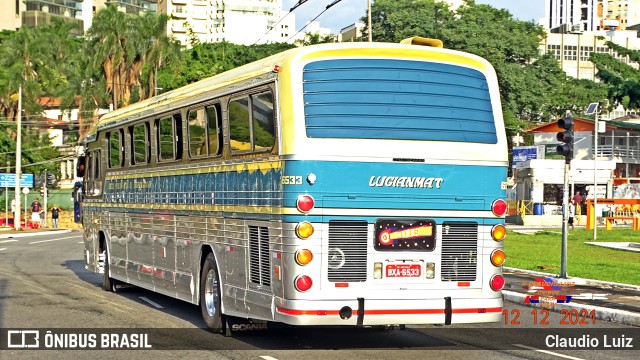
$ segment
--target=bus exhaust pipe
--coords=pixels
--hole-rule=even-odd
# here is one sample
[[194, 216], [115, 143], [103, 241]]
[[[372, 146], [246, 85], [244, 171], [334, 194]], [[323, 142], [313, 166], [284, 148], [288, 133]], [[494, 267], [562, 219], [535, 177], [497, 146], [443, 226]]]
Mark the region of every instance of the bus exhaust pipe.
[[343, 306], [339, 311], [339, 315], [342, 320], [347, 320], [351, 318], [353, 312], [351, 308], [347, 306]]

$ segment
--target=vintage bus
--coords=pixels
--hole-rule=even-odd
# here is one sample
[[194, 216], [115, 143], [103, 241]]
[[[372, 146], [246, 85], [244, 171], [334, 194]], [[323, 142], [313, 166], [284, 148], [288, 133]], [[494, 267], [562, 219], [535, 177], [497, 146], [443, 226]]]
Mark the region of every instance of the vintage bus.
[[85, 268], [104, 274], [103, 289], [114, 290], [124, 282], [200, 306], [207, 328], [223, 332], [227, 317], [294, 325], [349, 325], [354, 326], [499, 322], [502, 310], [502, 277], [506, 176], [508, 163], [507, 146], [496, 75], [488, 61], [470, 54], [444, 49], [439, 41], [413, 38], [401, 43], [348, 43], [324, 44], [293, 49], [111, 112], [103, 116], [85, 138], [82, 162], [82, 215]]

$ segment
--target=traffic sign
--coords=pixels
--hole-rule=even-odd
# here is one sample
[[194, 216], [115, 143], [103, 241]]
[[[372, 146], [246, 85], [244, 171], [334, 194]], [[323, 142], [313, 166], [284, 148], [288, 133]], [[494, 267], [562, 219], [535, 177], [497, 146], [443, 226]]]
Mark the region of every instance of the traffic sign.
[[[16, 174], [8, 173], [0, 173], [0, 187], [15, 187], [16, 183]], [[21, 187], [27, 187], [32, 188], [34, 183], [34, 178], [33, 174], [26, 174], [22, 173], [20, 180]]]

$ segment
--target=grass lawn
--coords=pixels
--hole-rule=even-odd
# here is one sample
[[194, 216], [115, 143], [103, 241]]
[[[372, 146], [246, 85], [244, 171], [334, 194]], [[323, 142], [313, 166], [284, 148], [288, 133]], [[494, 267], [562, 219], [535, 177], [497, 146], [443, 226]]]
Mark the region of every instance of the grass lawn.
[[[640, 252], [625, 251], [584, 244], [593, 240], [593, 230], [576, 229], [569, 230], [568, 239], [567, 266], [566, 270], [568, 276], [636, 285], [640, 285]], [[556, 275], [560, 272], [562, 234], [560, 229], [527, 234], [518, 233], [509, 230], [505, 239], [506, 266], [516, 268], [537, 271]], [[596, 242], [640, 242], [640, 232], [627, 229], [618, 229], [610, 230], [598, 229]]]

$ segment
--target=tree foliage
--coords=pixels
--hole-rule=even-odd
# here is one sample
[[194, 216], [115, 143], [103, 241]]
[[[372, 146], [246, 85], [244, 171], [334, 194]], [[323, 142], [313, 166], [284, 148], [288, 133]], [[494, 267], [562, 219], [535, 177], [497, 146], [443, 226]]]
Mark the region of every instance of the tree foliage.
[[184, 50], [182, 54], [182, 61], [177, 71], [170, 69], [163, 69], [158, 76], [159, 86], [165, 90], [170, 90], [212, 76], [289, 49], [293, 48], [293, 45], [284, 43], [265, 44], [248, 46], [235, 44], [224, 41], [217, 43], [204, 43], [198, 44], [190, 49]]
[[540, 55], [540, 44], [545, 35], [544, 29], [532, 22], [518, 21], [506, 10], [496, 9], [489, 5], [477, 4], [472, 0], [467, 0], [454, 14], [444, 2], [432, 0], [376, 0], [372, 6], [372, 33], [374, 41], [398, 42], [403, 39], [414, 36], [437, 38], [443, 41], [446, 48], [464, 51], [478, 55], [488, 60], [494, 68], [498, 77], [504, 116], [509, 134], [528, 127], [530, 122], [542, 122], [562, 116], [566, 110], [583, 109], [588, 103], [606, 97], [606, 89], [589, 81], [579, 81], [568, 77], [554, 58]]
[[[598, 71], [597, 76], [605, 83], [609, 86], [608, 91], [608, 97], [611, 101], [611, 107], [622, 105], [626, 108], [636, 109], [640, 108], [640, 70], [636, 69], [617, 58], [609, 54], [599, 53], [592, 53], [590, 59], [595, 65]], [[622, 57], [628, 57], [630, 61], [640, 62], [640, 51], [628, 49], [609, 41], [605, 44]]]
[[[87, 33], [87, 40], [94, 59], [93, 67], [102, 69], [100, 83], [104, 83], [106, 92], [111, 96], [114, 108], [126, 106], [132, 102], [132, 95], [137, 100], [142, 100], [154, 95], [157, 84], [156, 75], [159, 68], [166, 62], [170, 63], [178, 58], [179, 50], [178, 43], [168, 38], [166, 32], [167, 16], [147, 12], [142, 15], [132, 15], [119, 11], [116, 6], [109, 5], [104, 9], [98, 11], [94, 17], [92, 26]], [[147, 67], [147, 82], [145, 87], [142, 77], [145, 66]]]

